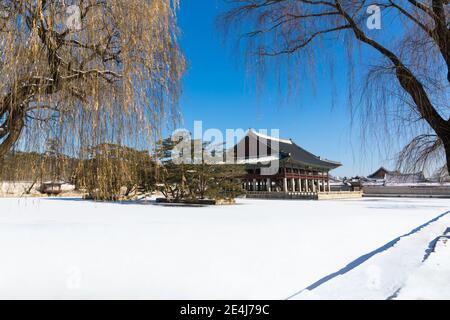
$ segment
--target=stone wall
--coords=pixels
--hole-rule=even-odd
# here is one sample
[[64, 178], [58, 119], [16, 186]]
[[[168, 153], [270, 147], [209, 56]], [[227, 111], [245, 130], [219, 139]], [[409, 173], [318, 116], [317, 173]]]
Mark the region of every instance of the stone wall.
[[41, 193], [38, 190], [40, 184], [36, 183], [34, 187], [32, 182], [0, 182], [0, 196], [21, 196], [29, 190], [31, 195], [37, 195]]
[[[0, 182], [0, 197], [9, 197], [32, 196], [43, 196], [39, 190], [41, 184], [36, 182], [33, 186], [33, 182]], [[61, 186], [62, 194], [66, 195], [73, 193], [75, 189], [75, 186], [70, 184], [64, 184]], [[25, 193], [30, 190], [29, 194]]]
[[450, 186], [364, 186], [363, 190], [365, 197], [426, 197], [433, 198], [431, 197], [442, 198], [450, 198]]

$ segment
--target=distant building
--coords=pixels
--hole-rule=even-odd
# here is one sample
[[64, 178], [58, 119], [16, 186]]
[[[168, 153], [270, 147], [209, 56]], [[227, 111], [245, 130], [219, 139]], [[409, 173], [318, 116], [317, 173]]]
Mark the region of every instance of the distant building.
[[385, 178], [385, 185], [400, 184], [411, 184], [422, 183], [427, 182], [422, 171], [418, 173], [408, 174], [394, 173], [390, 174], [388, 173]]
[[330, 188], [332, 192], [341, 192], [345, 191], [346, 192], [351, 191], [351, 184], [346, 181], [348, 179], [341, 179], [336, 177], [330, 176], [329, 178], [330, 184]]
[[[237, 163], [245, 164], [247, 173], [242, 179], [243, 188], [248, 191], [259, 192], [309, 192], [313, 193], [326, 192], [330, 191], [330, 185], [329, 172], [334, 169], [340, 167], [342, 164], [338, 162], [323, 159], [305, 150], [289, 139], [280, 139], [264, 135], [250, 129], [244, 138], [235, 146], [233, 151]], [[269, 167], [273, 168], [274, 161], [277, 161], [278, 167], [276, 171], [269, 174], [263, 171]]]
[[399, 171], [392, 171], [388, 170], [381, 166], [379, 169], [367, 177], [368, 181], [363, 181], [363, 185], [382, 185], [405, 184], [409, 184], [422, 183], [427, 182], [427, 180], [422, 172], [415, 173], [409, 174], [400, 173]]
[[399, 172], [391, 171], [390, 171], [384, 168], [385, 167], [381, 167], [373, 173], [371, 175], [367, 176], [367, 178], [372, 179], [380, 180], [384, 180], [387, 174], [394, 174]]
[[349, 185], [350, 187], [350, 191], [361, 191], [364, 183], [368, 180], [367, 179], [363, 177], [356, 176], [345, 181], [345, 183]]

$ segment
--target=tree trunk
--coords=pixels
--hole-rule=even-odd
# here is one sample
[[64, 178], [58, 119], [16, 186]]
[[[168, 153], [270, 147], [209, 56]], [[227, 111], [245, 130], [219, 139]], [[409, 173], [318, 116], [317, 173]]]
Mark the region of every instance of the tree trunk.
[[444, 146], [446, 157], [446, 165], [448, 174], [450, 174], [450, 135], [446, 135], [448, 136], [442, 138]]
[[[430, 126], [438, 136], [443, 141], [446, 154], [446, 160], [447, 168], [450, 174], [450, 120], [445, 120], [433, 105], [423, 85], [406, 66], [397, 55], [382, 45], [366, 35], [358, 26], [354, 19], [343, 8], [339, 1], [336, 1], [336, 7], [341, 15], [347, 20], [355, 35], [358, 40], [367, 44], [372, 47], [392, 62], [396, 69], [395, 74], [402, 88], [407, 92], [414, 102], [418, 112], [421, 116]], [[442, 4], [441, 2], [434, 1], [434, 10], [441, 10]], [[436, 17], [441, 19], [443, 17]]]
[[14, 116], [9, 120], [6, 120], [10, 122], [9, 123], [7, 130], [8, 131], [4, 139], [0, 144], [0, 159], [4, 157], [12, 148], [19, 138], [21, 133], [24, 126], [24, 124], [23, 115], [19, 114]]
[[[22, 131], [25, 125], [25, 102], [31, 92], [31, 86], [25, 86], [18, 90], [12, 90], [0, 100], [0, 120], [2, 119], [3, 123], [0, 122], [0, 145], [0, 158], [2, 158], [9, 152], [20, 137]], [[17, 85], [13, 87], [19, 86]]]

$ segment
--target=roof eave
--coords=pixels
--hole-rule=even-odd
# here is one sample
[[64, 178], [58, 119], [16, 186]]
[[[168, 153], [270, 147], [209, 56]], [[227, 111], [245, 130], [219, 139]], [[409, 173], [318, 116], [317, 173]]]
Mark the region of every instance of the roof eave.
[[290, 160], [308, 167], [322, 169], [334, 170], [335, 169], [342, 166], [342, 164], [338, 162], [330, 162], [321, 160], [321, 162], [323, 162], [326, 164], [322, 165], [308, 163], [300, 160], [295, 159], [291, 156], [289, 156], [281, 159], [279, 159], [285, 161]]

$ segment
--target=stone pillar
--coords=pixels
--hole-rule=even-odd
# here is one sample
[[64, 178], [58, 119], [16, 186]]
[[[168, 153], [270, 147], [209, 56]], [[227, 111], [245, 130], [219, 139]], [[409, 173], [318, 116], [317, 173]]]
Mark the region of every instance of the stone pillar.
[[314, 178], [312, 181], [311, 179], [312, 185], [312, 192], [316, 192], [316, 187]]
[[292, 192], [295, 192], [296, 190], [295, 180], [293, 177], [291, 180], [292, 188]]
[[330, 192], [331, 192], [330, 184], [329, 179], [329, 175], [327, 172], [327, 191]]
[[325, 192], [326, 192], [325, 185], [325, 181], [323, 178], [321, 182], [322, 186], [322, 191]]
[[267, 188], [267, 192], [271, 192], [271, 179], [269, 178], [267, 178], [266, 183]]
[[252, 187], [253, 190], [251, 191], [257, 191], [257, 180], [255, 179], [253, 179], [253, 189]]
[[299, 177], [297, 182], [298, 184], [299, 193], [300, 192], [302, 192], [302, 181]]
[[283, 178], [283, 190], [286, 194], [288, 191], [288, 187], [287, 178]]

